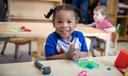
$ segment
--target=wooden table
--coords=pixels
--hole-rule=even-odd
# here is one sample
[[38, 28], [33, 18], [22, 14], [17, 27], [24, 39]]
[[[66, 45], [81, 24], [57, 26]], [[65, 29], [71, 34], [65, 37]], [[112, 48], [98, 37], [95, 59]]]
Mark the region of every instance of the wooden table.
[[[69, 60], [55, 60], [43, 61], [39, 61], [46, 66], [50, 66], [52, 71], [50, 75], [46, 75], [48, 76], [77, 76], [79, 72], [83, 70], [87, 70], [89, 74], [89, 76], [122, 76], [122, 75], [114, 66], [114, 62], [116, 57], [114, 56], [110, 57], [106, 56], [104, 57], [100, 57], [90, 58], [95, 62], [100, 65], [98, 66], [100, 67], [91, 69], [85, 68], [83, 68], [77, 65], [76, 62]], [[34, 65], [34, 62], [24, 62], [20, 63], [12, 63], [4, 64], [0, 64], [0, 76], [46, 76], [44, 75], [42, 75], [41, 71], [37, 69]], [[112, 69], [111, 70], [107, 70], [108, 67]]]
[[[44, 44], [45, 40], [50, 33], [54, 31], [54, 29], [52, 23], [36, 23], [20, 22], [1, 22], [0, 25], [0, 37], [25, 37], [33, 40], [33, 39], [37, 41], [38, 45], [38, 49], [37, 49], [39, 57], [40, 56], [43, 54], [44, 56], [43, 46], [43, 42]], [[84, 36], [93, 36], [100, 37], [106, 41], [106, 46], [105, 53], [106, 57], [108, 54], [110, 39], [110, 34], [106, 32], [95, 28], [89, 27], [85, 27], [83, 26], [85, 25], [76, 27], [76, 30], [78, 30], [82, 32], [83, 32]], [[28, 28], [32, 30], [32, 32], [10, 32], [13, 28], [13, 30], [18, 29], [22, 26], [26, 26], [24, 27]]]
[[[42, 56], [42, 53], [44, 56], [43, 47], [43, 43], [44, 43], [46, 38], [50, 33], [54, 31], [54, 29], [51, 23], [36, 23], [22, 22], [1, 22], [0, 25], [0, 37], [23, 37], [28, 38], [32, 40], [36, 40], [37, 42], [38, 48], [37, 46], [38, 56]], [[31, 32], [15, 32], [15, 30], [20, 30], [18, 29], [22, 26], [26, 26], [25, 27], [32, 30]], [[13, 31], [13, 32], [10, 31], [14, 30]]]
[[104, 40], [105, 42], [105, 46], [106, 44], [105, 49], [105, 56], [108, 56], [108, 52], [110, 49], [109, 50], [110, 46], [110, 37], [111, 33], [109, 32], [108, 32], [98, 29], [91, 27], [86, 27], [86, 25], [82, 25], [81, 27], [76, 27], [76, 31], [77, 30], [81, 31], [84, 35], [85, 36], [92, 37], [96, 37]]

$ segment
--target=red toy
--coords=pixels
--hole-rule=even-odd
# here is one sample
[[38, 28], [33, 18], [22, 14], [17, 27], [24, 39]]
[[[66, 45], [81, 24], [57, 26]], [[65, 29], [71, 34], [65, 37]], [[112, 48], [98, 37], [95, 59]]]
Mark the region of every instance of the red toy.
[[20, 29], [22, 30], [26, 29], [25, 26], [21, 26]]
[[31, 29], [26, 28], [25, 26], [21, 26], [20, 29], [21, 31], [26, 32], [31, 32]]
[[119, 54], [115, 62], [115, 66], [118, 68], [122, 69], [128, 67], [128, 51], [125, 50], [127, 49], [122, 49]]
[[31, 29], [26, 29], [23, 31], [27, 32], [31, 32]]

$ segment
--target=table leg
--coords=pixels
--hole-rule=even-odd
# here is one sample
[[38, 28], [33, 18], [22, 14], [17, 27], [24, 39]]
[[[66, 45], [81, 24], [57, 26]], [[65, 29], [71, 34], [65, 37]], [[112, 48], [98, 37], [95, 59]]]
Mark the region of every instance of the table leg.
[[36, 61], [34, 60], [38, 58], [45, 59], [44, 46], [45, 38], [39, 37], [37, 39], [36, 37], [37, 45], [37, 51], [35, 52], [33, 52], [32, 57], [32, 61]]
[[112, 33], [108, 33], [106, 37], [107, 37], [105, 44], [106, 44], [105, 51], [105, 56], [108, 56], [108, 52], [110, 49], [110, 44], [111, 36], [110, 38], [111, 34]]

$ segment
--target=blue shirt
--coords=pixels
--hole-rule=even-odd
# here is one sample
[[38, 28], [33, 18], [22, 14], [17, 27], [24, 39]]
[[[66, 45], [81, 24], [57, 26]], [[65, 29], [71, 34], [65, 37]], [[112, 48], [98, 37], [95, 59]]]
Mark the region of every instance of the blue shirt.
[[[48, 37], [46, 41], [45, 48], [45, 56], [48, 57], [46, 56], [51, 56], [61, 53], [68, 52], [69, 48], [69, 43], [67, 43], [63, 38], [62, 39], [60, 35], [55, 32], [51, 33]], [[83, 51], [88, 52], [88, 50], [86, 44], [85, 39], [82, 33], [78, 31], [74, 31], [72, 34], [72, 37], [70, 41], [74, 46], [77, 51]]]

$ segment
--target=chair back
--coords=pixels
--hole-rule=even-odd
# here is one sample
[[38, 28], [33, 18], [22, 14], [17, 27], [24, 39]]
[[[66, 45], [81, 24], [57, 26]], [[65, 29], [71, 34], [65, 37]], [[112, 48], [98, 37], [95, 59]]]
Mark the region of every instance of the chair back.
[[89, 52], [90, 49], [91, 39], [90, 39], [86, 37], [85, 38], [86, 44]]
[[118, 33], [117, 32], [113, 32], [111, 33], [112, 39], [112, 48], [115, 48], [117, 43], [118, 37]]

